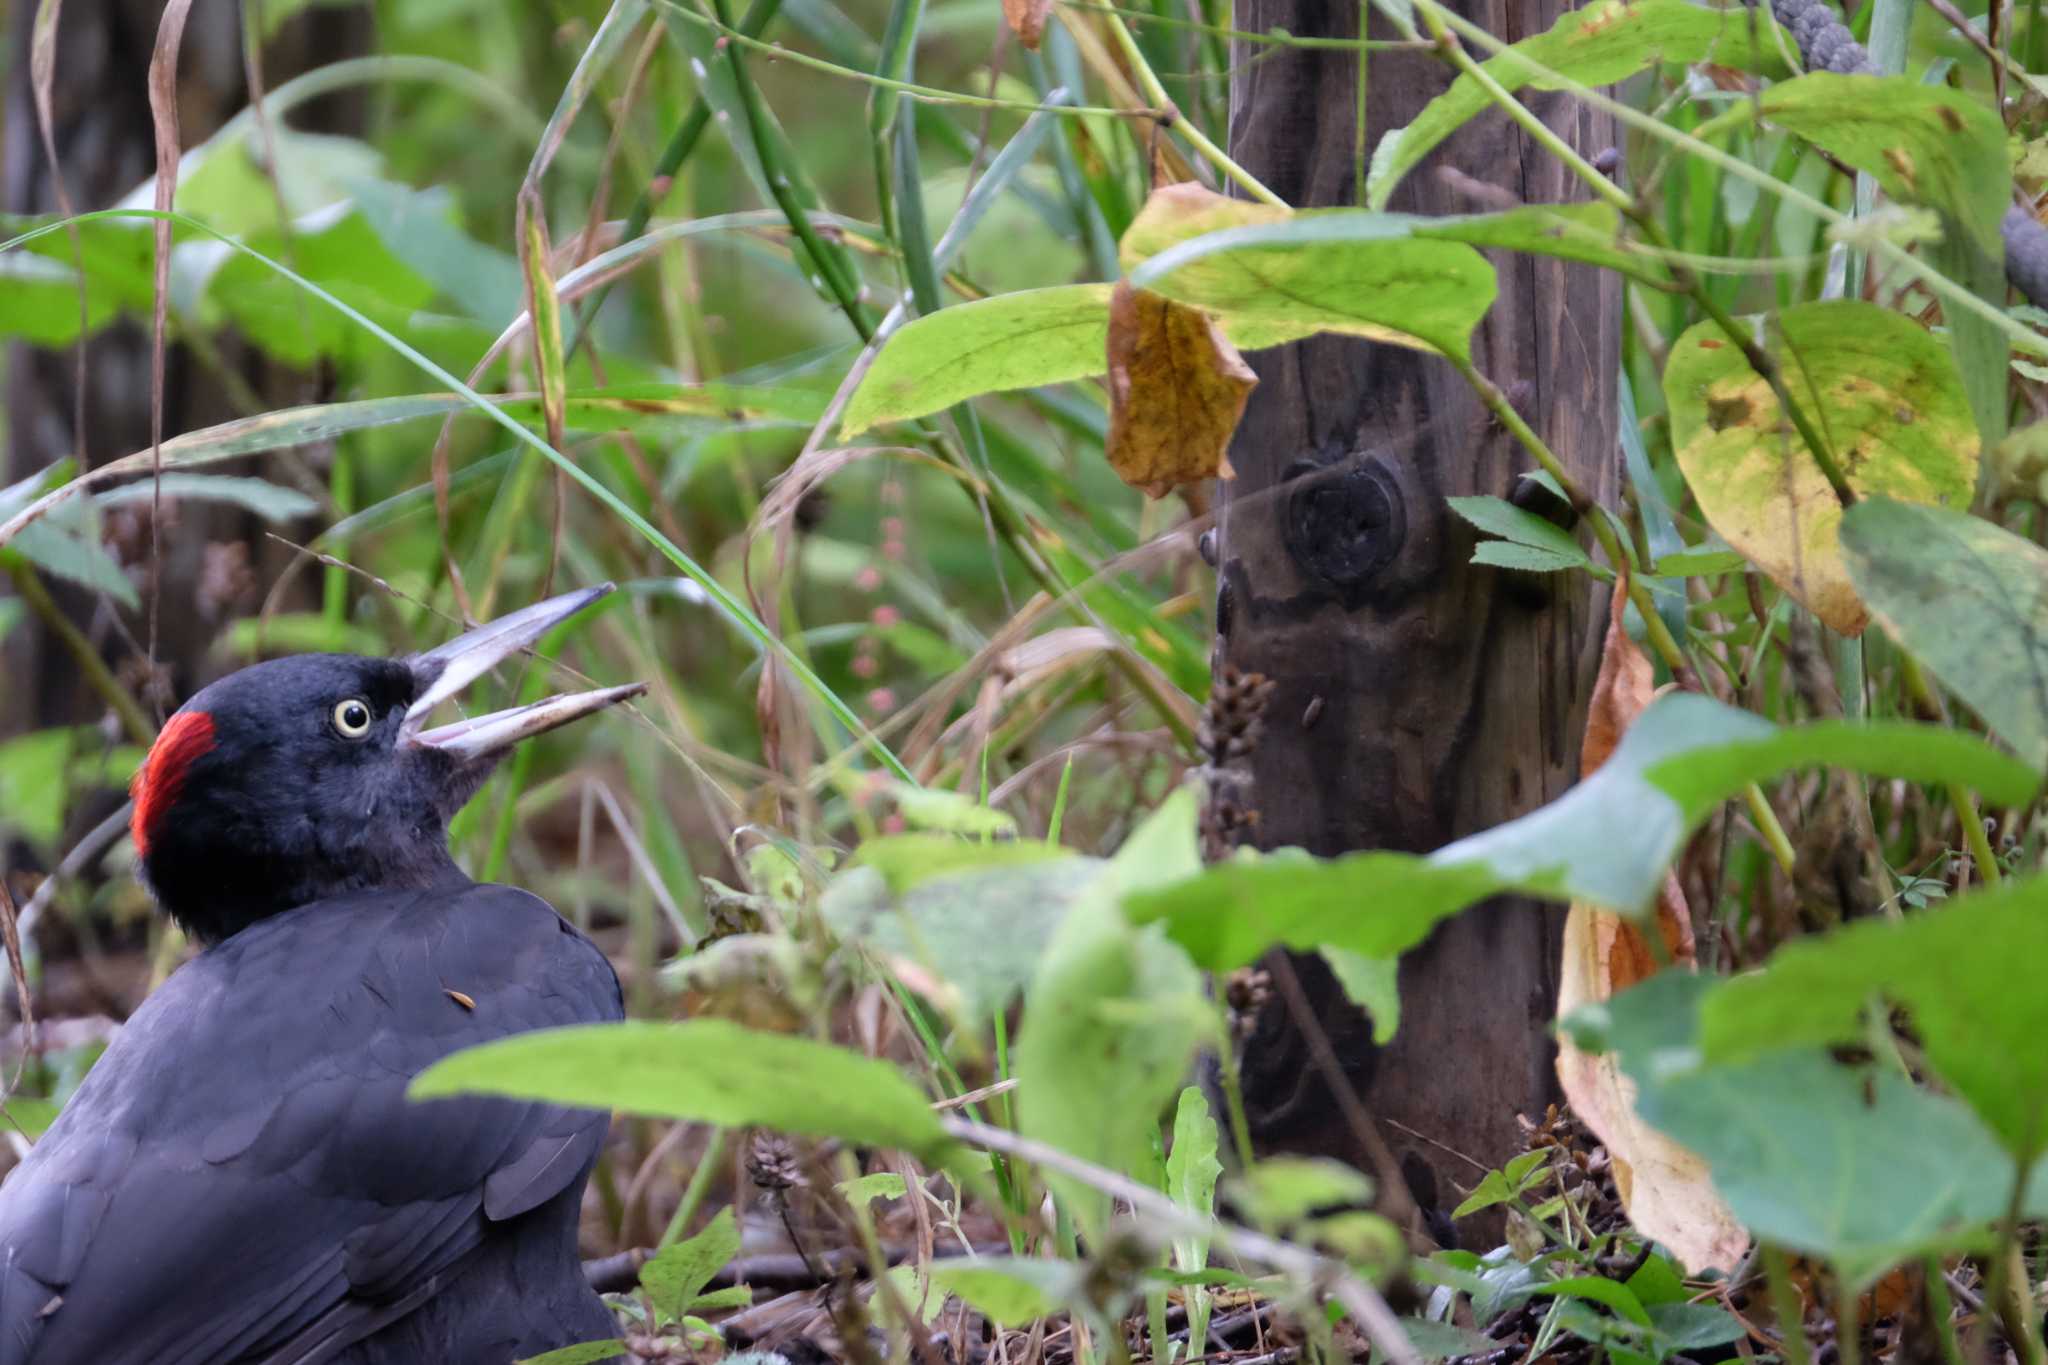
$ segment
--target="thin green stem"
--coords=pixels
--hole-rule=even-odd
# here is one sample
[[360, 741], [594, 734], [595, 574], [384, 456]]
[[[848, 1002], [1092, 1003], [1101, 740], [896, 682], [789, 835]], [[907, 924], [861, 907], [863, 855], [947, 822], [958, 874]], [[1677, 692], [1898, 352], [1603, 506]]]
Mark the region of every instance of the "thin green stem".
[[1111, 12], [1104, 17], [1120, 51], [1133, 70], [1146, 97], [1152, 101], [1164, 127], [1176, 129], [1191, 146], [1222, 173], [1235, 182], [1256, 200], [1283, 209], [1290, 206], [1208, 138], [1198, 127], [1182, 116], [1119, 14]]
[[23, 558], [8, 567], [16, 591], [72, 657], [89, 687], [107, 703], [132, 742], [147, 749], [153, 742], [156, 730], [138, 700], [120, 683], [90, 641], [77, 629], [57, 606], [32, 566]]
[[1954, 1305], [1947, 1284], [1941, 1256], [1931, 1253], [1922, 1261], [1927, 1300], [1926, 1309], [1931, 1327], [1938, 1340], [1944, 1365], [1965, 1365], [1965, 1358], [1956, 1334]]
[[728, 1144], [729, 1129], [714, 1128], [677, 1206], [659, 1241], [657, 1249], [663, 1249], [680, 1240], [701, 1206], [713, 1180], [717, 1175]]
[[[653, 170], [629, 210], [619, 240], [620, 244], [637, 240], [647, 228], [655, 206], [670, 181], [693, 152], [711, 118], [711, 108], [701, 94], [696, 97], [655, 163]], [[608, 280], [598, 287], [577, 313], [564, 348], [564, 364], [572, 360], [587, 335], [592, 322], [615, 282]], [[739, 31], [750, 37], [758, 36], [779, 12], [782, 0], [755, 0], [741, 20]]]
[[1745, 805], [1759, 834], [1781, 869], [1788, 874], [1794, 871], [1796, 864], [1796, 854], [1787, 834], [1759, 785], [1751, 782], [1744, 791]]
[[[2002, 880], [2002, 871], [1988, 840], [1982, 815], [1974, 796], [1961, 783], [1945, 783], [1945, 791], [1961, 825], [1964, 845], [1970, 852], [1980, 880], [1987, 887], [1996, 887]], [[1946, 707], [1914, 655], [1900, 650], [1901, 680], [1910, 701], [1923, 717], [1940, 723], [1946, 720]]]
[[[767, 116], [758, 90], [752, 80], [737, 44], [728, 42], [723, 46], [746, 119], [750, 136], [767, 186], [824, 282], [864, 343], [874, 336], [873, 324], [859, 298], [860, 281], [843, 276], [840, 259], [824, 245], [810, 222], [808, 211], [797, 199], [790, 176], [779, 161], [779, 151], [767, 133]], [[730, 27], [728, 0], [713, 0], [720, 27], [737, 36], [739, 31]]]
[[1034, 102], [972, 95], [888, 78], [848, 67], [748, 35], [722, 21], [700, 14], [675, 0], [657, 0], [667, 13], [713, 31], [728, 40], [728, 45], [761, 51], [771, 58], [908, 96], [928, 103], [1031, 113], [1045, 112], [1063, 117], [1155, 117], [1154, 111], [1121, 109], [1105, 106], [1047, 105]]

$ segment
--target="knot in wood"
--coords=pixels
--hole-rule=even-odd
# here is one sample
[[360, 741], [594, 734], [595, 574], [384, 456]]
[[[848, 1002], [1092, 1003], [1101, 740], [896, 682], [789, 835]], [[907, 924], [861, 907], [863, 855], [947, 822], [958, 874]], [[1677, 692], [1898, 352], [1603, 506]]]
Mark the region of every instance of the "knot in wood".
[[1312, 459], [1297, 461], [1287, 472], [1290, 488], [1285, 505], [1284, 543], [1299, 569], [1307, 579], [1355, 608], [1361, 602], [1372, 578], [1395, 558], [1406, 535], [1404, 499], [1392, 476], [1369, 457], [1351, 454], [1327, 463]]

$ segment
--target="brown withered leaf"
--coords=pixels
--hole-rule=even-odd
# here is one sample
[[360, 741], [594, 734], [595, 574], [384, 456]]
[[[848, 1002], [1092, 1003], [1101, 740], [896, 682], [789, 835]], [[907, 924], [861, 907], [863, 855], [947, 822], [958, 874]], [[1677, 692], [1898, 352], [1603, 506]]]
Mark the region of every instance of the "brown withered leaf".
[[1106, 456], [1120, 478], [1156, 498], [1178, 486], [1214, 477], [1234, 477], [1225, 454], [1257, 378], [1207, 315], [1119, 282], [1113, 291], [1109, 316], [1107, 355], [1111, 409]]
[[[1634, 1084], [1620, 1071], [1613, 1056], [1588, 1054], [1561, 1040], [1557, 1066], [1560, 1083], [1576, 1114], [1609, 1149], [1619, 1194], [1632, 1222], [1642, 1233], [1664, 1243], [1690, 1271], [1732, 1270], [1746, 1250], [1748, 1237], [1711, 1184], [1706, 1164], [1696, 1155], [1643, 1123], [1636, 1114]], [[1646, 934], [1626, 918], [1586, 904], [1573, 903], [1566, 921], [1558, 1003], [1560, 1019], [1588, 1004], [1606, 1000], [1658, 970], [1658, 959]], [[1611, 756], [1627, 729], [1651, 701], [1654, 674], [1649, 660], [1628, 636], [1622, 622], [1627, 598], [1625, 578], [1616, 584], [1601, 665], [1591, 700], [1582, 754], [1582, 776], [1588, 776]], [[1656, 910], [1668, 961], [1687, 970], [1696, 966], [1696, 949], [1689, 916], [1676, 876], [1668, 876]]]
[[1046, 23], [1051, 11], [1053, 0], [1003, 0], [1003, 13], [1008, 24], [1028, 49], [1037, 50], [1041, 43]]

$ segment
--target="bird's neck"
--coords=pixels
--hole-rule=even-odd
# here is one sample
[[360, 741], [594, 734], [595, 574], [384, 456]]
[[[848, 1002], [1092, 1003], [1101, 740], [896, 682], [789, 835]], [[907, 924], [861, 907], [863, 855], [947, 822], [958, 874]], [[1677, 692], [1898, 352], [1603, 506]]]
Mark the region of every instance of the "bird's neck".
[[382, 858], [358, 860], [344, 866], [302, 860], [225, 857], [203, 868], [184, 863], [170, 868], [149, 867], [147, 878], [161, 908], [194, 940], [210, 947], [263, 920], [313, 903], [367, 892], [420, 890], [440, 886], [459, 887], [471, 883], [442, 843], [424, 844]]

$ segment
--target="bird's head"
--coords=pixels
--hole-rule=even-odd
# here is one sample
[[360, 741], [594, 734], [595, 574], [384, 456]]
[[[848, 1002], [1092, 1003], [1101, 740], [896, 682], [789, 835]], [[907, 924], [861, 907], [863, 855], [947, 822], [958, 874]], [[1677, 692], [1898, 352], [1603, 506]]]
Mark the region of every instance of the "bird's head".
[[645, 691], [644, 683], [556, 696], [519, 707], [427, 729], [430, 713], [480, 675], [613, 589], [606, 585], [557, 597], [494, 620], [428, 652], [396, 658], [309, 654], [255, 664], [205, 687], [169, 718], [134, 780], [131, 826], [143, 875], [162, 908], [198, 940], [215, 943], [266, 916], [327, 896], [373, 887], [419, 887], [459, 875], [446, 848], [446, 823], [470, 799], [511, 745]]

